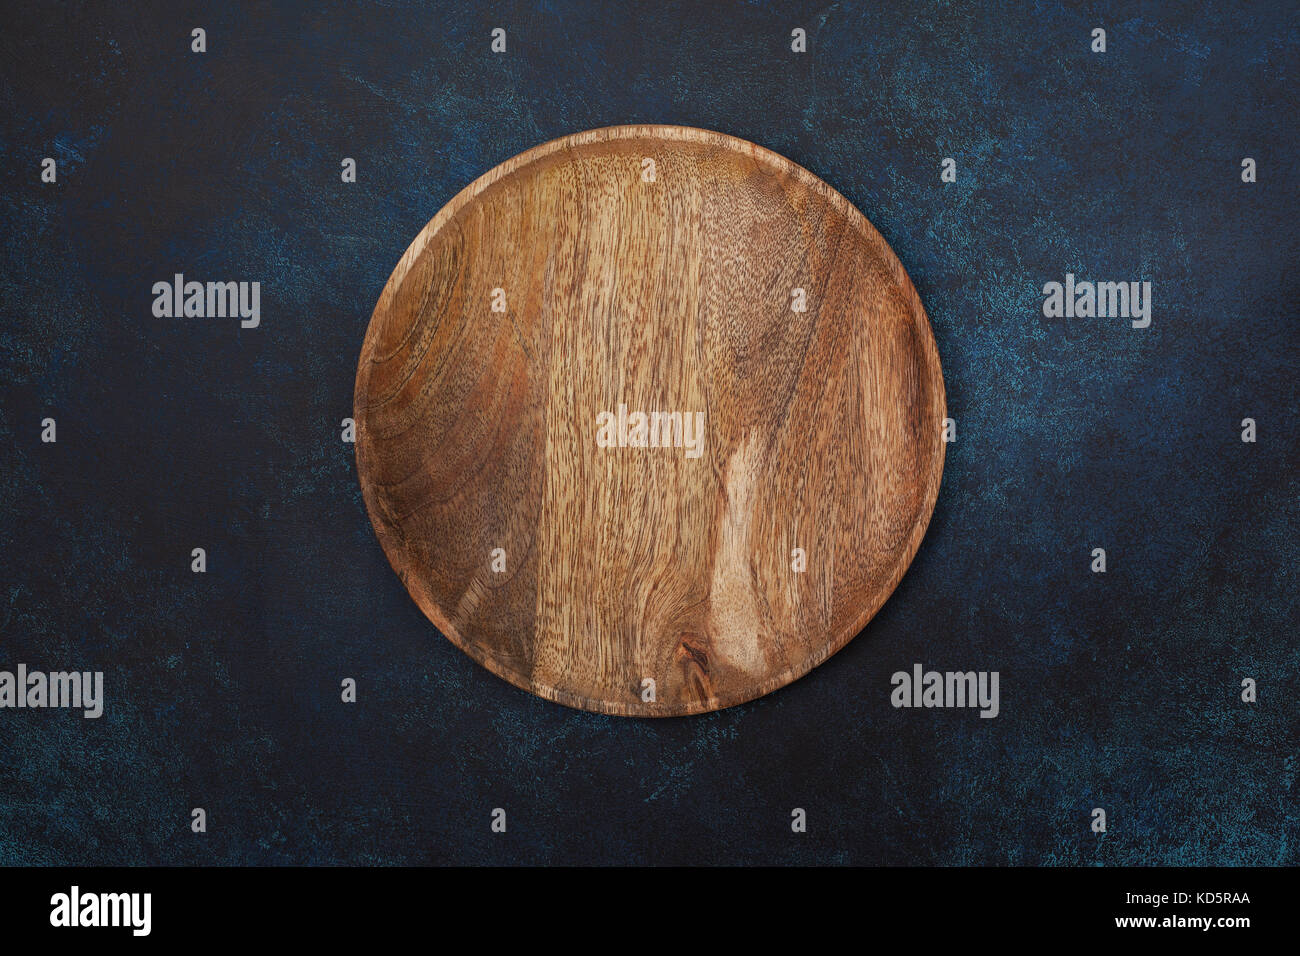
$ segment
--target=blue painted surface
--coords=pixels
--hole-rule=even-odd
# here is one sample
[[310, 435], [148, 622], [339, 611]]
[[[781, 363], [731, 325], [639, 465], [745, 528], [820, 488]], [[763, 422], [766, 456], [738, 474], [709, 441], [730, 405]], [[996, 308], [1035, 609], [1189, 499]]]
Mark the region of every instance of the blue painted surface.
[[[1297, 356], [1297, 17], [1283, 5], [999, 4], [980, 14], [969, 5], [500, 5], [489, 14], [388, 2], [327, 12], [289, 6], [93, 9], [44, 4], [12, 13], [1, 39], [0, 148], [6, 177], [0, 203], [0, 442], [0, 667], [104, 669], [109, 700], [98, 722], [64, 712], [0, 711], [0, 863], [724, 863], [1252, 864], [1297, 862]], [[533, 699], [482, 670], [435, 633], [392, 574], [368, 525], [340, 420], [349, 414], [356, 357], [374, 300], [409, 239], [467, 182], [525, 148], [572, 131], [629, 121], [693, 124], [744, 137], [791, 157], [837, 187], [875, 223], [909, 271], [932, 318], [957, 428], [931, 530], [906, 580], [861, 637], [807, 678], [758, 702], [705, 717], [655, 722], [592, 716]], [[1001, 671], [1001, 715], [891, 709], [889, 675], [912, 666]], [[262, 325], [152, 318], [150, 286], [180, 270], [192, 278], [262, 281]], [[1042, 317], [1042, 285], [1070, 271], [1082, 278], [1153, 281], [1153, 323]], [[339, 703], [341, 677], [359, 680], [359, 703]], [[58, 184], [39, 183], [41, 157], [59, 161]], [[210, 832], [188, 832], [193, 806], [208, 809]], [[1259, 680], [1259, 703], [1240, 703], [1241, 677]], [[789, 53], [792, 27], [808, 29], [809, 53]], [[341, 157], [358, 159], [358, 183], [339, 182]], [[808, 833], [790, 833], [790, 808], [808, 809]], [[508, 809], [508, 834], [489, 833], [489, 812]], [[58, 418], [58, 444], [38, 440], [44, 416]], [[208, 53], [188, 52], [192, 27], [207, 29]], [[194, 546], [207, 548], [209, 573], [189, 573]], [[958, 160], [958, 183], [939, 183], [943, 156]], [[488, 51], [496, 25], [510, 32], [505, 56]], [[1258, 160], [1259, 182], [1240, 182], [1241, 157]], [[1089, 832], [1089, 811], [1108, 810], [1107, 834]], [[1108, 53], [1088, 51], [1095, 26], [1108, 29]], [[1105, 576], [1087, 569], [1096, 546], [1109, 553]], [[1238, 440], [1245, 416], [1258, 420], [1258, 443]]]

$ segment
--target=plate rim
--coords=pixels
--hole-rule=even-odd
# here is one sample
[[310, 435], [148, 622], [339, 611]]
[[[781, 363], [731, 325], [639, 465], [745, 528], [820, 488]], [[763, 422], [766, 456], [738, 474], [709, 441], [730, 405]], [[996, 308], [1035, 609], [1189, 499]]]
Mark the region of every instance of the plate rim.
[[[627, 124], [600, 127], [556, 137], [530, 148], [493, 167], [466, 185], [423, 226], [397, 261], [368, 319], [353, 389], [354, 460], [368, 518], [386, 559], [421, 612], [451, 643], [492, 674], [535, 696], [585, 712], [627, 717], [662, 718], [691, 716], [723, 710], [761, 698], [806, 676], [860, 635], [897, 589], [915, 559], [932, 519], [942, 481], [947, 445], [940, 432], [947, 413], [946, 387], [932, 324], [910, 277], [890, 245], [862, 212], [829, 183], [787, 157], [748, 140], [704, 128], [667, 124]], [[896, 550], [887, 586], [877, 589], [878, 600], [865, 603], [852, 625], [832, 634], [822, 647], [800, 659], [800, 667], [789, 667], [742, 691], [676, 706], [643, 706], [639, 698], [623, 701], [593, 698], [536, 682], [502, 663], [485, 648], [464, 639], [439, 607], [420, 590], [407, 586], [405, 570], [397, 565], [380, 528], [362, 463], [365, 429], [362, 401], [363, 373], [374, 349], [376, 319], [388, 309], [414, 263], [432, 240], [463, 208], [496, 183], [557, 152], [602, 142], [644, 138], [705, 144], [740, 152], [791, 177], [820, 194], [880, 252], [921, 333], [921, 355], [934, 383], [940, 418], [934, 425], [935, 441], [926, 470], [922, 507], [903, 547]]]

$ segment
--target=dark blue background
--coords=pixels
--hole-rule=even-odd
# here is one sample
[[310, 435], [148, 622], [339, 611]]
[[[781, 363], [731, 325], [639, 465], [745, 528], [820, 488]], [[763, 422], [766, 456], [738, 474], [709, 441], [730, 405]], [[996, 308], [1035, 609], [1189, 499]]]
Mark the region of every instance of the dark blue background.
[[[8, 5], [0, 35], [1, 206], [0, 667], [105, 670], [107, 713], [96, 722], [65, 711], [0, 711], [0, 860], [9, 863], [805, 862], [1063, 864], [1296, 863], [1300, 840], [1297, 800], [1297, 317], [1296, 6], [1291, 5], [974, 5], [500, 4], [487, 13], [393, 3], [319, 12], [310, 5]], [[479, 668], [434, 631], [388, 566], [367, 521], [340, 419], [350, 415], [355, 363], [374, 301], [405, 246], [444, 203], [476, 176], [532, 145], [577, 130], [630, 121], [693, 124], [750, 139], [790, 157], [845, 193], [892, 243], [930, 311], [958, 432], [929, 534], [901, 587], [859, 638], [810, 676], [762, 700], [711, 716], [655, 722], [588, 715], [531, 697]], [[891, 709], [889, 676], [912, 666], [1001, 671], [1002, 715]], [[262, 327], [243, 331], [234, 319], [154, 319], [150, 286], [172, 277], [263, 282]], [[1081, 279], [1153, 281], [1153, 323], [1042, 317], [1042, 286], [1070, 270]], [[59, 160], [57, 185], [38, 181], [43, 156]], [[1241, 677], [1259, 680], [1259, 703], [1240, 702]], [[1109, 572], [1089, 573], [1091, 548], [1107, 548]], [[58, 444], [40, 443], [40, 419], [57, 418]], [[207, 548], [209, 573], [190, 573], [191, 548]], [[508, 29], [508, 53], [489, 52], [492, 27]], [[807, 808], [808, 833], [790, 832], [790, 808]], [[940, 184], [942, 157], [958, 160], [958, 183]], [[359, 680], [359, 703], [339, 702], [345, 676]], [[194, 806], [207, 808], [209, 833], [189, 832]], [[340, 183], [342, 157], [358, 160], [358, 183]], [[208, 53], [188, 52], [194, 26], [207, 29]], [[488, 814], [507, 808], [509, 832], [491, 834]], [[1108, 810], [1109, 832], [1089, 831], [1091, 808]], [[1108, 30], [1108, 53], [1090, 53], [1090, 30]], [[789, 52], [793, 27], [808, 30], [808, 53]], [[1257, 159], [1259, 182], [1241, 183], [1242, 157]], [[1239, 441], [1245, 416], [1258, 420], [1258, 444]]]

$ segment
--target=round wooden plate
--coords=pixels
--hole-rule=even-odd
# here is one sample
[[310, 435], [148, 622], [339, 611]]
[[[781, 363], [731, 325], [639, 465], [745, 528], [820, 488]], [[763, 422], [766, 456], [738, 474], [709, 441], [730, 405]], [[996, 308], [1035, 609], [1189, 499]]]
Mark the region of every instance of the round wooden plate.
[[364, 500], [384, 551], [419, 607], [449, 639], [483, 665], [521, 688], [567, 705], [610, 714], [664, 716], [717, 710], [765, 694], [804, 675], [857, 635], [895, 588], [918, 548], [936, 500], [943, 466], [944, 388], [934, 337], [914, 287], [884, 239], [846, 199], [808, 171], [757, 145], [717, 133], [671, 125], [596, 129], [540, 145], [493, 169], [458, 194], [414, 239], [381, 294], [364, 341], [355, 388], [356, 454]]

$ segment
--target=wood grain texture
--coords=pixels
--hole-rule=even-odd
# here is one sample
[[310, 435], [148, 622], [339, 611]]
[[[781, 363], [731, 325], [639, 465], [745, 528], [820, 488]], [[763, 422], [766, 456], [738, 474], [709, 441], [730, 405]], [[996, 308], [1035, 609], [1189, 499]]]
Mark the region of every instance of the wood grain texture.
[[[822, 662], [861, 630], [895, 588], [920, 544], [937, 496], [943, 464], [944, 389], [937, 351], [924, 309], [902, 266], [876, 230], [848, 201], [808, 171], [752, 143], [700, 129], [630, 125], [589, 131], [537, 146], [490, 171], [461, 192], [424, 228], [400, 260], [378, 301], [362, 349], [355, 390], [356, 456], [366, 507], [388, 559], [421, 609], [450, 640], [498, 675], [547, 699], [608, 714], [659, 716], [697, 713], [737, 704], [783, 686]], [[628, 411], [704, 413], [697, 458], [682, 447], [601, 447], [598, 421], [624, 404]], [[794, 571], [796, 547], [806, 553], [806, 571]], [[654, 681], [655, 700], [643, 700], [646, 678]]]

